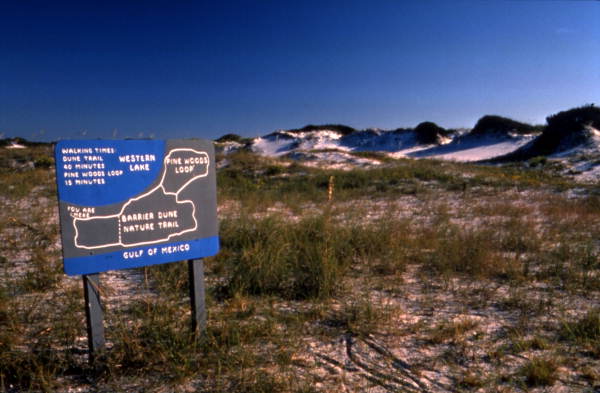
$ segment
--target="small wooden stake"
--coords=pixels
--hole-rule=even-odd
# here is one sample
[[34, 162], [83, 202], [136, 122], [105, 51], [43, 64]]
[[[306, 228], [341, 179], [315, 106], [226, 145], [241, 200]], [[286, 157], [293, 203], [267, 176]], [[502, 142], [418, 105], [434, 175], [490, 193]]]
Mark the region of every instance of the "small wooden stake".
[[85, 306], [89, 350], [90, 354], [90, 362], [93, 362], [96, 355], [105, 348], [105, 342], [103, 320], [103, 313], [100, 299], [99, 284], [99, 273], [94, 274], [83, 275]]
[[188, 260], [189, 283], [192, 321], [191, 320], [192, 333], [196, 336], [206, 329], [206, 323], [205, 288], [204, 284], [203, 259], [196, 259], [194, 260]]

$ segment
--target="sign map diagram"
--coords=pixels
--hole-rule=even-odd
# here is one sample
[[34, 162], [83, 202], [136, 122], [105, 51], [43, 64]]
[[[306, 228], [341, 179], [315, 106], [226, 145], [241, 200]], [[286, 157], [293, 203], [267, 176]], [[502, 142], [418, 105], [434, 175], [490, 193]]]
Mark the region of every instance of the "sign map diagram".
[[[92, 216], [84, 218], [73, 218], [74, 234], [74, 244], [76, 248], [91, 250], [117, 246], [126, 247], [140, 246], [164, 242], [185, 233], [194, 231], [199, 227], [196, 218], [196, 206], [193, 200], [180, 200], [180, 195], [186, 187], [196, 180], [207, 176], [209, 168], [209, 157], [207, 153], [189, 148], [177, 148], [170, 151], [165, 157], [163, 161], [164, 168], [161, 180], [154, 188], [143, 194], [131, 199], [124, 203], [119, 212], [111, 215]], [[107, 228], [115, 228], [109, 239], [102, 237], [100, 242], [94, 234]]]

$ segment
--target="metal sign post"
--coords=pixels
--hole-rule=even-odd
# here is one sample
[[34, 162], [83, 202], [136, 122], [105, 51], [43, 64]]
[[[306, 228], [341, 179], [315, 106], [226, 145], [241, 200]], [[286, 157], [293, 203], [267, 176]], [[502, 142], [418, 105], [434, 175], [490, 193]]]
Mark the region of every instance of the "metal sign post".
[[85, 310], [87, 325], [88, 344], [90, 352], [90, 361], [93, 362], [96, 354], [103, 350], [105, 348], [105, 344], [103, 320], [103, 312], [100, 299], [99, 282], [99, 274], [91, 274], [89, 275], [83, 275], [83, 279], [85, 306]]
[[203, 266], [203, 259], [197, 259], [195, 260], [188, 260], [189, 283], [191, 310], [191, 322], [192, 332], [194, 336], [198, 337], [198, 333], [204, 332], [206, 328], [206, 323], [207, 319], [206, 314], [204, 277]]

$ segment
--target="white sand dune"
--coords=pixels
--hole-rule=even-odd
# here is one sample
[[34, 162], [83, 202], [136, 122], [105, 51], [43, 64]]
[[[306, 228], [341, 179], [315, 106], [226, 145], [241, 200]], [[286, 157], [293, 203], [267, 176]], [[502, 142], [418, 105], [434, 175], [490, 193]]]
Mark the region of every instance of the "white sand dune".
[[[344, 134], [337, 130], [325, 129], [305, 131], [288, 131], [282, 130], [260, 137], [254, 138], [247, 146], [255, 153], [271, 157], [285, 157], [300, 161], [306, 165], [344, 169], [377, 165], [382, 163], [377, 159], [358, 156], [353, 153], [366, 152], [379, 152], [394, 158], [412, 158], [416, 159], [429, 158], [462, 162], [475, 162], [493, 159], [532, 145], [539, 135], [533, 134], [517, 134], [498, 132], [479, 133], [475, 135], [466, 130], [462, 130], [442, 138], [439, 144], [420, 144], [415, 132], [411, 129], [390, 131], [375, 129], [370, 129]], [[548, 159], [558, 161], [565, 167], [565, 173], [574, 175], [578, 179], [589, 182], [600, 179], [600, 132], [592, 128], [589, 142], [549, 156]], [[240, 146], [222, 146], [225, 153], [237, 150]]]
[[314, 131], [294, 133], [286, 131], [279, 131], [263, 137], [255, 138], [250, 148], [255, 152], [267, 156], [281, 156], [294, 152], [309, 152], [316, 153], [326, 151], [351, 152], [362, 152], [369, 151], [386, 153], [393, 157], [432, 158], [469, 162], [488, 159], [506, 154], [519, 148], [534, 139], [535, 135], [499, 135], [495, 134], [479, 136], [463, 135], [457, 136], [453, 139], [447, 138], [444, 144], [436, 145], [430, 145], [419, 144], [413, 130], [390, 131], [370, 130], [361, 131], [344, 136], [335, 131], [329, 130]]
[[433, 147], [417, 151], [409, 154], [410, 157], [419, 158], [433, 158], [466, 162], [478, 161], [485, 160], [504, 155], [516, 150], [535, 139], [535, 135], [505, 135], [491, 134], [489, 135], [478, 136], [466, 135], [458, 138], [447, 144]]

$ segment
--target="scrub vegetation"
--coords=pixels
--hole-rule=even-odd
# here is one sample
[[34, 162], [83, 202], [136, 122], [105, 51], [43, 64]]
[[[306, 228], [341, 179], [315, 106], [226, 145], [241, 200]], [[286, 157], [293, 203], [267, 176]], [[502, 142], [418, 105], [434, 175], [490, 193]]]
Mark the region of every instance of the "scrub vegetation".
[[18, 150], [0, 149], [0, 236], [0, 392], [116, 392], [338, 392], [511, 392], [556, 390], [590, 392], [600, 388], [600, 191], [596, 184], [577, 184], [544, 166], [491, 166], [423, 160], [389, 159], [377, 168], [343, 171], [309, 168], [292, 161], [268, 159], [244, 151], [219, 157], [218, 189], [221, 253], [205, 260], [208, 327], [198, 338], [191, 335], [186, 263], [175, 263], [101, 274], [101, 293], [104, 301], [107, 349], [92, 366], [88, 361], [81, 277], [67, 277], [62, 270], [51, 146], [40, 145]]

